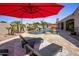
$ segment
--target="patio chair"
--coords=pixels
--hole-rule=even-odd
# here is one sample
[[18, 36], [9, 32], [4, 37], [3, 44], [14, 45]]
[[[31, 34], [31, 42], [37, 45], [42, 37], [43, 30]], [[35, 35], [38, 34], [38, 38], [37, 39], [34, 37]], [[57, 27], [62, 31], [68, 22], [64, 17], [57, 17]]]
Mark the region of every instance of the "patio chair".
[[20, 35], [18, 36], [22, 39], [21, 43], [22, 41], [22, 48], [24, 48], [24, 45], [29, 43]]
[[[28, 44], [28, 41], [24, 37], [21, 36], [19, 37], [24, 41], [26, 42], [26, 44], [24, 44], [24, 48], [26, 48], [27, 51], [29, 49], [29, 51], [30, 51], [28, 54], [30, 54], [30, 56], [52, 56], [52, 55], [55, 55], [56, 53], [58, 53], [58, 52], [62, 52], [62, 46], [59, 46], [60, 45], [54, 44], [54, 43], [48, 45], [49, 45], [41, 49], [38, 51], [32, 46], [30, 44]], [[38, 38], [36, 38], [37, 40]], [[30, 53], [30, 52], [32, 52]], [[33, 39], [33, 38], [32, 38]], [[34, 39], [35, 39], [35, 38]], [[40, 38], [39, 38], [40, 39]]]
[[[26, 49], [26, 54], [28, 54], [35, 56], [40, 56], [40, 53], [35, 50], [33, 45], [31, 45], [33, 46], [29, 45], [28, 41], [26, 41], [26, 39], [20, 35], [20, 37], [22, 40], [22, 47]], [[27, 51], [28, 51], [28, 52], [27, 53]], [[31, 51], [31, 54], [30, 53]]]
[[62, 49], [63, 47], [57, 44], [53, 43], [50, 44], [41, 49], [39, 50], [41, 51], [39, 51], [41, 55], [46, 56], [53, 56], [59, 54], [57, 53], [62, 53]]

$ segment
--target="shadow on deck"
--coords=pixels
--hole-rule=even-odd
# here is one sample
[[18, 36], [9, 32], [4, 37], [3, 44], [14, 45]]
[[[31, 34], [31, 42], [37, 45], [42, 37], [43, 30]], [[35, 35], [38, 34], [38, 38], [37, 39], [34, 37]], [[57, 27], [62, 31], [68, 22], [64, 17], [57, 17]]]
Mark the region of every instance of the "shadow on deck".
[[39, 51], [41, 55], [46, 56], [53, 56], [57, 54], [58, 52], [62, 52], [62, 46], [60, 46], [56, 44], [53, 43], [43, 48]]
[[[39, 38], [39, 40], [37, 38], [33, 38], [33, 37], [24, 37], [29, 43], [30, 46], [35, 50], [37, 51], [38, 50], [38, 53], [40, 53], [41, 54], [41, 56], [52, 56], [58, 53], [61, 50], [62, 47], [58, 45], [53, 43], [45, 47], [44, 47], [42, 49], [39, 50], [40, 44], [42, 43], [38, 41], [43, 40], [45, 39]], [[22, 48], [22, 42], [21, 41], [23, 40], [19, 38], [17, 38], [8, 42], [7, 42], [1, 45], [0, 45], [0, 50], [8, 49], [8, 53], [7, 54], [8, 56], [23, 56], [26, 55], [26, 51], [28, 50], [24, 48]], [[3, 53], [0, 53], [0, 55], [5, 55], [5, 51], [3, 51]], [[39, 43], [35, 43], [35, 44], [34, 43], [32, 43], [34, 41], [34, 42], [39, 42]], [[30, 40], [30, 39], [32, 39]], [[37, 44], [39, 44], [37, 45]], [[43, 42], [42, 42], [43, 43]], [[36, 44], [36, 45], [35, 45]]]
[[59, 34], [61, 36], [67, 40], [68, 41], [75, 45], [75, 46], [79, 48], [79, 41], [72, 37], [67, 33], [63, 31], [60, 31]]

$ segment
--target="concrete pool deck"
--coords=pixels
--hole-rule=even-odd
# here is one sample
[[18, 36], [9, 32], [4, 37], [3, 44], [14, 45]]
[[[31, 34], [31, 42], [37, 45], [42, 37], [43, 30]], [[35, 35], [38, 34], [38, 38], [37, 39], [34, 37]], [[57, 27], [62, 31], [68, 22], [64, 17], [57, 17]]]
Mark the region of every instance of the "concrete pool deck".
[[[63, 47], [63, 51], [59, 53], [57, 55], [59, 55], [59, 56], [78, 56], [79, 55], [79, 49], [78, 46], [76, 46], [76, 45], [79, 45], [79, 42], [75, 39], [70, 36], [66, 32], [63, 31], [60, 31], [60, 34], [51, 34], [51, 33], [48, 33], [48, 34], [38, 34], [39, 35], [29, 34], [27, 36], [31, 36], [31, 37], [42, 37], [43, 39], [47, 40], [49, 43], [54, 43], [57, 44]], [[71, 42], [72, 40], [74, 43]], [[24, 35], [26, 35], [25, 33]], [[69, 40], [71, 40], [70, 42]], [[74, 43], [76, 43], [74, 44]], [[61, 35], [60, 34], [61, 34]], [[62, 36], [63, 35], [63, 36]], [[45, 45], [45, 44], [44, 45]], [[75, 44], [76, 44], [76, 45]]]
[[[39, 49], [42, 49], [48, 46], [52, 46], [50, 47], [46, 50], [50, 52], [44, 52], [44, 54], [48, 53], [53, 53], [52, 50], [55, 49], [53, 46], [50, 45], [53, 43], [55, 44], [63, 47], [62, 52], [58, 52], [54, 55], [57, 56], [79, 56], [79, 49], [77, 45], [76, 47], [76, 45], [71, 42], [72, 41], [74, 41], [78, 46], [79, 43], [79, 42], [74, 39], [75, 38], [71, 39], [73, 38], [71, 37], [63, 31], [60, 31], [60, 34], [54, 34], [48, 33], [44, 34], [40, 34], [34, 35], [36, 34], [31, 34], [27, 33], [27, 32], [22, 34], [23, 37], [33, 37], [37, 38], [40, 37], [44, 39], [44, 42], [41, 44]], [[0, 45], [2, 44], [6, 44], [4, 43], [8, 42], [17, 38], [20, 38], [18, 36], [16, 37], [13, 39], [14, 38], [7, 40], [2, 41], [1, 40]], [[18, 49], [20, 49], [16, 47], [16, 44], [13, 44], [15, 45], [11, 45], [17, 48]], [[22, 50], [18, 53], [23, 52]], [[70, 39], [71, 41], [67, 40]], [[17, 51], [19, 50], [14, 50]], [[51, 54], [47, 54], [49, 55]], [[63, 35], [63, 36], [62, 37], [62, 35]], [[12, 42], [10, 42], [10, 43], [11, 43]], [[51, 48], [52, 47], [54, 48]]]

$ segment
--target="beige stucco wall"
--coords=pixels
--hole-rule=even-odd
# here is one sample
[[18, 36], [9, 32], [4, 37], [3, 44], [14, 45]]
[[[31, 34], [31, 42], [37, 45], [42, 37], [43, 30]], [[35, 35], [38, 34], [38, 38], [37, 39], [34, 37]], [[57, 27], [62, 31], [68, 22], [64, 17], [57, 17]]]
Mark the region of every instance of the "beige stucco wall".
[[74, 15], [75, 21], [75, 29], [78, 34], [79, 34], [79, 7], [78, 10], [74, 13], [75, 17]]
[[[57, 23], [65, 22], [64, 23], [64, 30], [66, 30], [66, 21], [70, 19], [74, 19], [74, 24], [75, 30], [78, 34], [79, 32], [79, 8], [77, 8], [74, 13], [66, 17]], [[61, 27], [61, 26], [60, 25], [60, 27]]]

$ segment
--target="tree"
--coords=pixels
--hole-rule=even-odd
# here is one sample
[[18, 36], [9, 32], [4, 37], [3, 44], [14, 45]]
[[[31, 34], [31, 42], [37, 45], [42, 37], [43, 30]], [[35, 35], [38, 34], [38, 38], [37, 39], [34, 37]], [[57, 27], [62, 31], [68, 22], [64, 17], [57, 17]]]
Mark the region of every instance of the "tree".
[[14, 35], [15, 31], [16, 31], [15, 26], [16, 25], [10, 24], [11, 26], [11, 35]]
[[21, 32], [20, 31], [20, 21], [15, 21], [10, 23], [12, 24], [10, 25], [14, 25], [15, 28], [17, 33]]
[[0, 21], [0, 23], [8, 23], [5, 21]]
[[20, 24], [20, 32], [24, 32], [25, 30], [23, 29], [27, 26], [24, 24]]
[[8, 30], [8, 34], [14, 35], [14, 33], [19, 33], [24, 32], [24, 30], [26, 26], [27, 25], [23, 24], [19, 21], [13, 21], [12, 23], [11, 21], [10, 27], [5, 28]]
[[48, 27], [48, 23], [46, 22], [41, 21], [41, 24], [44, 30], [45, 27]]
[[6, 27], [6, 28], [8, 31], [8, 35], [12, 34], [10, 33], [11, 27]]
[[13, 24], [15, 28], [17, 33], [25, 32], [24, 31], [24, 27], [25, 29], [26, 25], [21, 23], [20, 21], [15, 21], [10, 24]]

